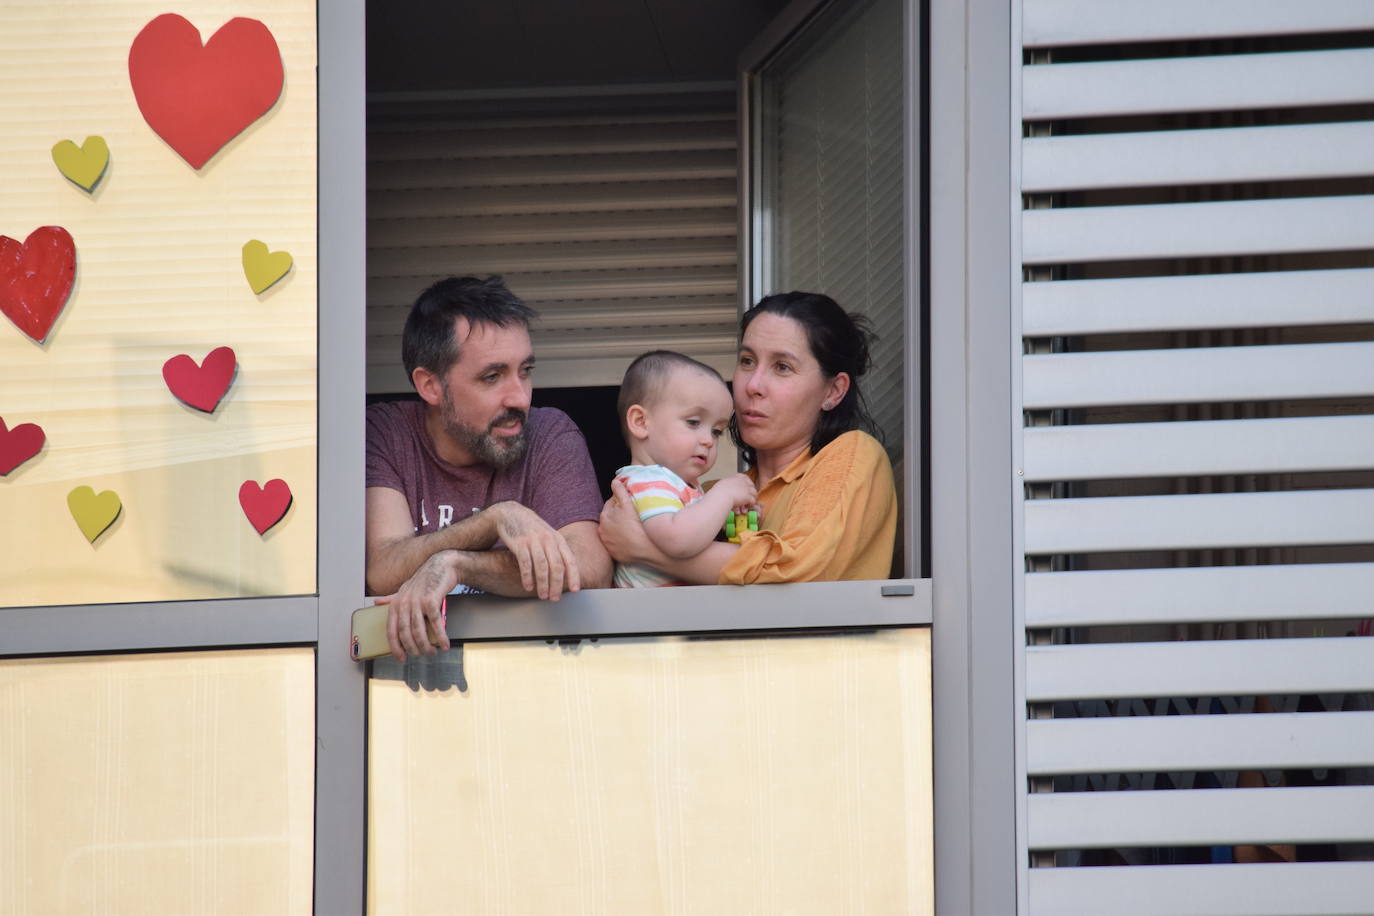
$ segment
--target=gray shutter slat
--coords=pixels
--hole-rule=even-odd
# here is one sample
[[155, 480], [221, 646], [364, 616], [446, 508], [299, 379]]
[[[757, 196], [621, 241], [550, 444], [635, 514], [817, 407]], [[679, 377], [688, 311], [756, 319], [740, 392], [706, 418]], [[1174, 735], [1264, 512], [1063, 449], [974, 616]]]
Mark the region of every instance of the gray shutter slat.
[[[542, 313], [532, 332], [542, 386], [617, 384], [630, 357], [653, 347], [675, 348], [728, 370], [734, 348], [737, 285], [735, 121], [729, 96], [706, 92], [689, 105], [683, 96], [662, 96], [663, 112], [649, 116], [626, 112], [624, 98], [541, 99], [527, 118], [516, 109], [499, 117], [463, 114], [482, 107], [472, 101], [393, 105], [370, 121], [368, 217], [369, 391], [404, 391], [410, 387], [399, 367], [400, 332], [410, 304], [426, 285], [446, 275], [501, 273], [512, 289]], [[653, 109], [654, 98], [634, 99], [637, 109]], [[714, 106], [714, 111], [692, 110], [694, 104]]]

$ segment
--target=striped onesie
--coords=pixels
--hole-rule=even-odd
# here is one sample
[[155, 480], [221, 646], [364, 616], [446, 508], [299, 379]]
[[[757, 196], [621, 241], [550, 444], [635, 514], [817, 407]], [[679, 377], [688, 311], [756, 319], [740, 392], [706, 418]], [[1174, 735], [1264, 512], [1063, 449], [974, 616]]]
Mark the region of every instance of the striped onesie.
[[[629, 489], [641, 522], [657, 516], [674, 513], [704, 496], [702, 491], [689, 485], [677, 474], [663, 466], [630, 465], [619, 469], [615, 474]], [[685, 584], [664, 573], [644, 564], [617, 564], [614, 583], [616, 587], [652, 587]]]

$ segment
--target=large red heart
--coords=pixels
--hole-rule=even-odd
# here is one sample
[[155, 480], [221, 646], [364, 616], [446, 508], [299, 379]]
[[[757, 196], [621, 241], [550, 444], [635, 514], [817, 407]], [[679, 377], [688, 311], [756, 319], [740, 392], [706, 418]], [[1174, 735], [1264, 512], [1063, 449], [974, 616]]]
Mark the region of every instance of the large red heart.
[[0, 309], [18, 328], [35, 341], [43, 343], [70, 295], [74, 283], [76, 264], [76, 252], [72, 237], [63, 227], [45, 226], [34, 230], [22, 244], [11, 238], [0, 235]]
[[248, 480], [241, 485], [239, 492], [239, 501], [246, 516], [257, 532], [261, 535], [282, 519], [292, 502], [292, 495], [288, 485], [281, 479], [271, 479], [261, 488], [256, 481]]
[[202, 46], [200, 33], [186, 18], [169, 12], [153, 19], [140, 31], [130, 47], [128, 63], [130, 79], [137, 104], [150, 127], [195, 169], [199, 169], [222, 147], [270, 109], [281, 95], [284, 77], [279, 49], [270, 31], [261, 21], [236, 17], [225, 24]]
[[0, 418], [0, 476], [6, 475], [39, 452], [45, 441], [45, 433], [38, 425], [31, 423], [20, 424], [12, 429], [7, 428], [3, 418]]
[[236, 358], [233, 350], [226, 346], [213, 349], [199, 366], [189, 355], [181, 354], [168, 359], [163, 366], [162, 373], [169, 390], [180, 400], [190, 406], [208, 413], [213, 412], [232, 382], [236, 369]]

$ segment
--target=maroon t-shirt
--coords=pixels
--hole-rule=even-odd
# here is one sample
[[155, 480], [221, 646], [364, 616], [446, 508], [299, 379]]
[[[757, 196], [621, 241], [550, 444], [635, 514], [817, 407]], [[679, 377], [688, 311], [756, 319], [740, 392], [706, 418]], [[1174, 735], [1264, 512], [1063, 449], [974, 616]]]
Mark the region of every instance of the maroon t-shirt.
[[597, 520], [602, 507], [602, 499], [583, 435], [567, 414], [553, 408], [530, 408], [527, 421], [528, 448], [522, 460], [499, 472], [484, 464], [458, 468], [440, 458], [425, 426], [425, 404], [414, 400], [374, 404], [367, 409], [367, 487], [387, 487], [401, 492], [407, 499], [416, 533], [431, 533], [498, 502], [513, 500], [531, 509], [556, 530], [576, 521]]

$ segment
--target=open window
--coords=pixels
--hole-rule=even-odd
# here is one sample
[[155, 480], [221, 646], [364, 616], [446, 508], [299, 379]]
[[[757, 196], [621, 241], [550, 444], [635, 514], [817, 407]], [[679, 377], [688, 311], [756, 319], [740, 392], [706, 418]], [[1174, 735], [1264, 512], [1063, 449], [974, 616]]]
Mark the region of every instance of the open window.
[[[591, 11], [544, 4], [409, 5], [369, 19], [368, 210], [368, 397], [413, 396], [399, 361], [400, 330], [410, 303], [430, 283], [446, 275], [498, 273], [542, 314], [532, 333], [537, 360], [535, 403], [563, 407], [585, 432], [604, 487], [625, 457], [614, 409], [615, 389], [630, 359], [651, 348], [676, 349], [716, 367], [728, 379], [733, 369], [738, 312], [771, 291], [815, 288], [869, 317], [877, 334], [873, 371], [865, 381], [868, 405], [881, 426], [903, 497], [904, 530], [896, 574], [915, 574], [919, 565], [920, 502], [912, 460], [919, 436], [918, 340], [908, 168], [913, 135], [902, 0], [784, 3], [779, 0], [699, 5], [608, 3]], [[483, 49], [438, 68], [432, 54], [453, 34], [484, 34]], [[734, 452], [724, 449], [708, 479], [735, 470]]]

